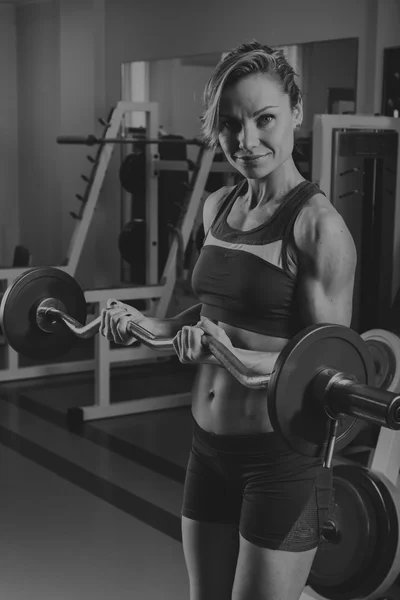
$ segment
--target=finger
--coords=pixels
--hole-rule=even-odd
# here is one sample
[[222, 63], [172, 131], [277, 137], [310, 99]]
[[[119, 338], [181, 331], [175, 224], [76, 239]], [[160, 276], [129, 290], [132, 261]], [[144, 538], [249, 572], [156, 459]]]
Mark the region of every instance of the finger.
[[108, 312], [110, 319], [109, 323], [110, 331], [110, 335], [112, 339], [116, 344], [125, 344], [127, 341], [127, 325], [128, 321], [127, 314], [125, 310], [120, 308], [110, 309]]
[[178, 332], [172, 341], [175, 352], [179, 359], [181, 358], [181, 331], [178, 331]]
[[104, 309], [101, 311], [100, 318], [101, 318], [100, 322], [99, 333], [105, 337], [106, 337], [105, 331], [106, 323], [106, 315], [107, 311], [108, 310]]
[[101, 334], [105, 337], [110, 341], [114, 341], [113, 332], [115, 326], [114, 322], [117, 314], [121, 314], [125, 312], [120, 309], [105, 309], [102, 313], [101, 318], [102, 316], [101, 323]]
[[217, 334], [218, 330], [220, 330], [220, 327], [210, 320], [205, 317], [202, 317], [196, 326], [201, 329], [206, 333], [211, 334], [209, 335]]
[[107, 309], [111, 308], [115, 308], [122, 305], [120, 302], [115, 299], [112, 298], [108, 300], [107, 301], [106, 305]]
[[186, 333], [186, 353], [187, 361], [195, 361], [199, 359], [202, 353], [202, 344], [201, 339], [204, 334], [202, 330], [196, 327], [188, 327]]
[[184, 326], [181, 331], [180, 340], [180, 354], [181, 362], [186, 362], [189, 360], [190, 344], [190, 338], [189, 340], [190, 332], [190, 327], [188, 326]]

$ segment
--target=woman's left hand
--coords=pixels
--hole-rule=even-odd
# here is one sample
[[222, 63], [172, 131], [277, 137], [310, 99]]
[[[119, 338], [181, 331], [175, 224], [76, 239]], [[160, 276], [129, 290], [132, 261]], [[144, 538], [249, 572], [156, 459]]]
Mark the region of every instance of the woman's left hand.
[[209, 319], [205, 317], [201, 317], [200, 321], [195, 326], [201, 329], [206, 333], [210, 335], [226, 346], [229, 350], [233, 352], [234, 348], [230, 339], [224, 330], [219, 326]]

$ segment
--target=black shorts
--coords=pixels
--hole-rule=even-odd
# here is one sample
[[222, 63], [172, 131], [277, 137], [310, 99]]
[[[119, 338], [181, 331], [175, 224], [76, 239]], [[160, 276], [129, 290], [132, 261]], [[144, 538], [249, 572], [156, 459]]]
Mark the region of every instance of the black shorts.
[[306, 457], [293, 452], [279, 435], [273, 432], [247, 435], [219, 435], [203, 431], [193, 419], [193, 440], [185, 482], [182, 515], [194, 520], [220, 523], [237, 524], [241, 535], [250, 542], [260, 547], [296, 552], [309, 550], [318, 546], [322, 525], [327, 517], [333, 498], [333, 483], [332, 470], [322, 467], [322, 460]]

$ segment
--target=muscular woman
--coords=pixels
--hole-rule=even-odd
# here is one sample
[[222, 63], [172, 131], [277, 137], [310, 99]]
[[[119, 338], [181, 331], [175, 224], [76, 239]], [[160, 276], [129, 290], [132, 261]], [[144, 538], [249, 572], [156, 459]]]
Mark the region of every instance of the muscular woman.
[[298, 600], [305, 586], [319, 542], [321, 526], [331, 497], [332, 473], [317, 459], [301, 456], [290, 449], [271, 426], [264, 391], [245, 388], [212, 358], [200, 343], [205, 331], [220, 340], [255, 374], [272, 372], [277, 356], [293, 335], [309, 325], [326, 322], [350, 326], [356, 259], [355, 245], [344, 221], [318, 187], [302, 177], [292, 159], [295, 129], [302, 123], [302, 99], [290, 65], [281, 51], [254, 42], [234, 49], [217, 66], [205, 90], [202, 123], [204, 141], [212, 148], [219, 143], [227, 159], [244, 178], [233, 188], [223, 188], [210, 195], [204, 205], [205, 240], [193, 273], [192, 286], [200, 304], [171, 319], [159, 320], [149, 318], [123, 304], [111, 301], [102, 315], [102, 334], [117, 343], [128, 344], [133, 341], [125, 326], [132, 319], [159, 336], [174, 337], [174, 346], [180, 361], [200, 363], [193, 393], [193, 442], [187, 469], [182, 510], [183, 548], [189, 576], [191, 600]]

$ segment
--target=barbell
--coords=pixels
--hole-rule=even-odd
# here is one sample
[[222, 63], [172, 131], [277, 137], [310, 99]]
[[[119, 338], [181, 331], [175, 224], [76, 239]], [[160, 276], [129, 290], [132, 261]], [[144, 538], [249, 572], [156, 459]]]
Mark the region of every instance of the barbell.
[[[217, 340], [207, 335], [203, 336], [204, 343], [219, 362], [243, 385], [249, 388], [267, 390], [268, 409], [274, 430], [280, 433], [293, 450], [309, 457], [325, 456], [325, 460], [330, 464], [334, 447], [341, 449], [358, 434], [358, 419], [393, 429], [400, 429], [400, 395], [372, 386], [375, 374], [374, 359], [367, 345], [356, 332], [347, 327], [329, 324], [322, 324], [305, 328], [292, 338], [278, 356], [272, 373], [255, 375], [239, 361], [235, 355]], [[12, 348], [22, 355], [41, 360], [58, 357], [71, 349], [76, 338], [87, 339], [99, 332], [101, 317], [86, 325], [86, 304], [84, 294], [76, 280], [63, 271], [52, 267], [29, 269], [15, 280], [2, 297], [0, 316], [5, 337]], [[173, 350], [172, 339], [158, 338], [134, 322], [129, 322], [129, 329], [140, 342], [156, 350]]]
[[116, 144], [130, 144], [134, 143], [147, 144], [167, 144], [169, 143], [176, 144], [202, 146], [202, 142], [198, 139], [194, 138], [187, 139], [183, 138], [171, 138], [167, 137], [151, 138], [144, 138], [131, 136], [111, 138], [99, 138], [91, 134], [84, 136], [75, 135], [63, 136], [58, 136], [56, 140], [57, 144], [66, 145], [85, 145], [89, 146], [109, 144], [109, 143]]
[[[210, 336], [203, 336], [205, 344], [220, 363], [241, 383], [249, 388], [266, 389], [268, 409], [274, 430], [280, 433], [294, 451], [313, 457], [325, 457], [325, 466], [330, 466], [334, 447], [339, 450], [347, 445], [358, 433], [361, 420], [396, 430], [400, 429], [400, 396], [396, 393], [399, 380], [399, 367], [396, 363], [400, 353], [399, 339], [392, 334], [378, 330], [361, 336], [347, 327], [329, 324], [307, 327], [291, 339], [279, 355], [272, 372], [264, 375], [254, 375], [222, 344]], [[335, 465], [333, 469], [335, 496], [334, 506], [322, 530], [322, 539], [307, 583], [322, 596], [334, 600], [372, 599], [384, 594], [400, 572], [399, 515], [399, 491], [383, 476], [354, 465]], [[78, 284], [71, 276], [56, 268], [47, 267], [27, 270], [5, 292], [0, 305], [0, 318], [4, 334], [11, 347], [22, 355], [42, 360], [60, 356], [72, 348], [76, 338], [91, 338], [99, 331], [100, 317], [86, 325], [86, 304], [83, 292]], [[172, 339], [158, 338], [132, 321], [129, 326], [133, 335], [145, 345], [158, 350], [173, 350]], [[381, 387], [372, 387], [377, 381]]]

